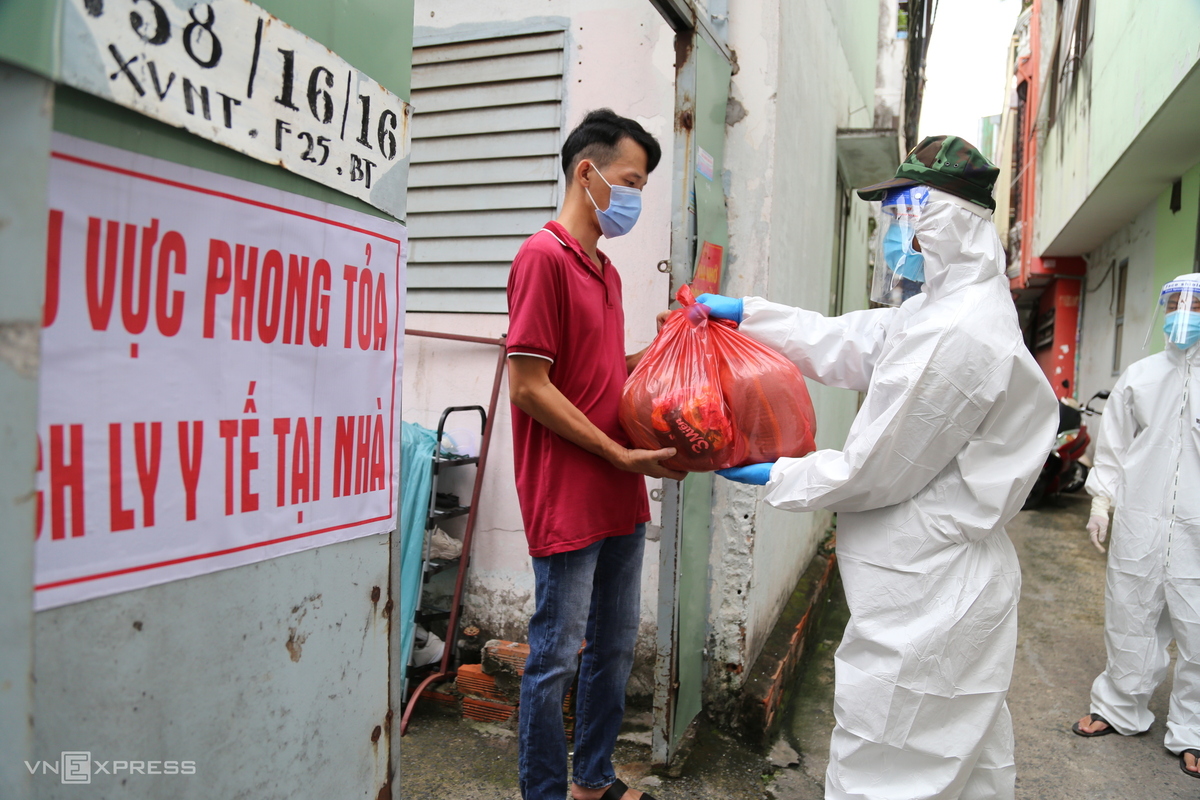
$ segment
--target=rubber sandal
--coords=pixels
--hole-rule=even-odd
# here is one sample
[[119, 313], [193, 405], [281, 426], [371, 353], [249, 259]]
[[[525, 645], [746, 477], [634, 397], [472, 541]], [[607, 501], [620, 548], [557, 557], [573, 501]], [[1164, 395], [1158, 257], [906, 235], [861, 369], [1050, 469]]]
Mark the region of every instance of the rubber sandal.
[[1190, 754], [1200, 762], [1200, 750], [1194, 749], [1185, 749], [1181, 754], [1180, 752], [1179, 761], [1181, 770], [1190, 777], [1196, 778], [1200, 778], [1200, 773], [1195, 772], [1187, 769], [1186, 764], [1185, 755]]
[[[627, 785], [623, 783], [620, 779], [615, 779], [599, 800], [621, 800], [624, 796], [628, 789]], [[647, 793], [643, 792], [641, 796], [643, 800], [656, 800], [653, 796]]]
[[1092, 713], [1088, 715], [1093, 722], [1101, 722], [1108, 726], [1102, 730], [1093, 732], [1088, 732], [1081, 729], [1078, 722], [1074, 723], [1071, 729], [1073, 733], [1082, 737], [1096, 737], [1116, 733], [1116, 731], [1112, 724], [1098, 714]]

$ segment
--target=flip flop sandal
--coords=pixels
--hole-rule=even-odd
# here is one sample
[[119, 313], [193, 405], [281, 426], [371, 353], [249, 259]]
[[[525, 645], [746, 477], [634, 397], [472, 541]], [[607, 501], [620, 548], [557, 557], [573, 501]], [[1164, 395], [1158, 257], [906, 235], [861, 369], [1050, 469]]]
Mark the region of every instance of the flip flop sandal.
[[[623, 783], [620, 779], [615, 779], [613, 783], [608, 787], [605, 793], [601, 796], [600, 800], [621, 800], [628, 789], [627, 785]], [[653, 796], [644, 792], [642, 794], [642, 800], [656, 800]]]
[[1097, 714], [1092, 713], [1088, 715], [1093, 722], [1103, 722], [1107, 727], [1099, 731], [1089, 732], [1085, 731], [1080, 728], [1079, 722], [1074, 723], [1071, 729], [1073, 733], [1082, 737], [1096, 737], [1116, 733], [1115, 728], [1105, 719]]
[[1181, 754], [1180, 752], [1179, 761], [1181, 770], [1190, 777], [1196, 778], [1200, 778], [1200, 773], [1187, 769], [1186, 764], [1185, 755], [1190, 754], [1200, 762], [1200, 750], [1194, 749], [1185, 749]]

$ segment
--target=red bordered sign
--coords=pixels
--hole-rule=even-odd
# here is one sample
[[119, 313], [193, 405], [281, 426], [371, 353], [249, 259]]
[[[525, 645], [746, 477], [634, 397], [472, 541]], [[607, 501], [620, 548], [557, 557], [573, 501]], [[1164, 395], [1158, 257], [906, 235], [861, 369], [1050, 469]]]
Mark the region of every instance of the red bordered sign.
[[35, 608], [41, 609], [235, 566], [394, 529], [399, 482], [400, 399], [406, 231], [399, 224], [291, 194], [56, 134], [51, 168], [47, 276], [41, 351]]

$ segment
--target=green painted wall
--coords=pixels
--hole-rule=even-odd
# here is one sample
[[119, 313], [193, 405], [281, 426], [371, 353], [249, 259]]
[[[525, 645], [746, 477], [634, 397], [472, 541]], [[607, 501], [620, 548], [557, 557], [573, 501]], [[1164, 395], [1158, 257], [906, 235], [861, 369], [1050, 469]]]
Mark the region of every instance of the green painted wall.
[[58, 66], [55, 61], [59, 2], [52, 0], [0, 0], [0, 59], [47, 77], [54, 77]]
[[1149, 3], [1136, 0], [1106, 0], [1092, 4], [1095, 10], [1091, 56], [1092, 81], [1090, 94], [1091, 114], [1089, 156], [1092, 187], [1100, 181], [1200, 57], [1200, 4], [1194, 0], [1159, 0]]
[[[1197, 228], [1200, 223], [1200, 164], [1196, 164], [1182, 176], [1181, 207], [1178, 212], [1171, 212], [1170, 207], [1171, 192], [1170, 187], [1159, 195], [1155, 202], [1153, 279], [1153, 297], [1151, 301], [1156, 303], [1162, 286], [1175, 277], [1192, 271], [1197, 237]], [[1166, 346], [1163, 337], [1153, 330], [1149, 338], [1148, 353], [1160, 352]]]
[[47, 192], [50, 82], [21, 68], [0, 64], [0, 169], [0, 295], [0, 327], [6, 332], [5, 358], [0, 361], [0, 643], [0, 741], [6, 758], [0, 760], [0, 797], [10, 800], [26, 800], [33, 797], [33, 781], [23, 762], [42, 757], [34, 754], [33, 615], [32, 611], [35, 515], [38, 396], [37, 337], [40, 327], [47, 235]]
[[410, 98], [412, 41], [414, 21], [414, 0], [258, 0], [258, 5], [324, 45], [407, 102]]
[[1173, 213], [1170, 209], [1171, 188], [1167, 188], [1156, 200], [1155, 251], [1154, 266], [1156, 283], [1160, 286], [1178, 275], [1191, 272], [1193, 268], [1197, 236], [1198, 213], [1200, 209], [1200, 164], [1196, 164], [1182, 176], [1181, 206], [1179, 211]]
[[[1039, 105], [1040, 133], [1046, 136], [1039, 148], [1038, 201], [1034, 251], [1041, 254], [1075, 218], [1086, 200], [1112, 173], [1153, 118], [1167, 105], [1179, 106], [1179, 90], [1200, 61], [1200, 3], [1195, 0], [1160, 0], [1151, 4], [1134, 0], [1107, 0], [1091, 3], [1093, 18], [1092, 35], [1072, 88], [1062, 88], [1054, 124], [1047, 122], [1049, 82], [1042, 86], [1047, 99]], [[1053, 28], [1057, 5], [1051, 0], [1042, 0], [1042, 28]], [[1043, 74], [1055, 43], [1052, 37], [1043, 41]], [[1155, 163], [1155, 181], [1164, 178]], [[1103, 213], [1104, 209], [1093, 206], [1087, 213]]]

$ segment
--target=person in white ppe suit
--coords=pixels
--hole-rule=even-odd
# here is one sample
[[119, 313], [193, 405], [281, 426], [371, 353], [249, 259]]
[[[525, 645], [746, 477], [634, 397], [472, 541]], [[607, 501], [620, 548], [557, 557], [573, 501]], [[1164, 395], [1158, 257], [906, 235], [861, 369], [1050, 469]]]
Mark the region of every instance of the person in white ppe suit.
[[838, 559], [851, 617], [835, 659], [835, 717], [824, 796], [838, 800], [865, 798], [1013, 798], [1015, 778], [1012, 725], [1006, 702], [1016, 645], [1020, 568], [1004, 526], [1021, 508], [1056, 436], [1057, 404], [1048, 382], [1025, 346], [1005, 273], [1005, 257], [991, 217], [996, 170], [975, 148], [955, 136], [925, 138], [888, 182], [858, 191], [865, 200], [882, 199], [885, 223], [876, 260], [873, 298], [900, 306], [857, 311], [833, 318], [756, 298], [699, 297], [715, 316], [739, 320], [741, 331], [781, 352], [817, 382], [867, 393], [842, 449], [721, 471], [725, 478], [766, 485], [766, 502], [793, 511], [828, 509], [838, 512]]
[[1191, 777], [1200, 777], [1200, 480], [1200, 346], [1200, 274], [1186, 274], [1167, 283], [1160, 296], [1167, 342], [1164, 351], [1135, 362], [1120, 376], [1105, 405], [1092, 469], [1085, 486], [1094, 499], [1087, 529], [1095, 546], [1103, 553], [1110, 507], [1116, 506], [1106, 574], [1105, 629], [1107, 665], [1091, 686], [1091, 712], [1072, 727], [1077, 735], [1136, 734], [1147, 730], [1155, 719], [1148, 706], [1153, 691], [1165, 679], [1169, 664], [1168, 645], [1174, 638], [1178, 651], [1165, 735], [1165, 748], [1180, 757], [1180, 768]]

